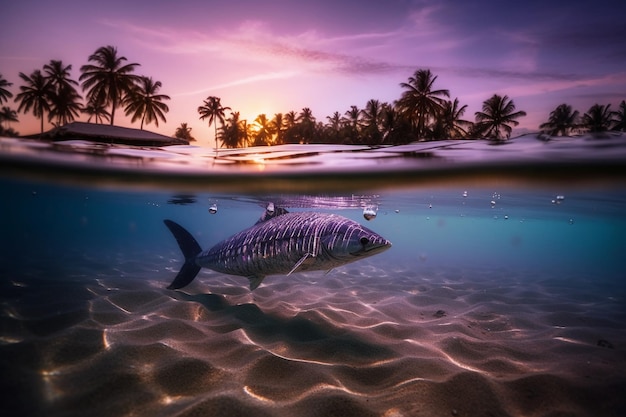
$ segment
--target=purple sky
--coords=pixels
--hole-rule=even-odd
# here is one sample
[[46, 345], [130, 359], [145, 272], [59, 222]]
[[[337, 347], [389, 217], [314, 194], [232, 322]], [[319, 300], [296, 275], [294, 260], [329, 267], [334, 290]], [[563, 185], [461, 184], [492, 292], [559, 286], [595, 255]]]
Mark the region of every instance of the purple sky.
[[[200, 144], [211, 144], [214, 130], [198, 119], [197, 107], [212, 94], [251, 123], [261, 112], [269, 116], [309, 107], [319, 122], [337, 111], [343, 114], [353, 105], [363, 108], [370, 98], [392, 103], [403, 92], [399, 85], [420, 68], [430, 68], [438, 78], [434, 87], [449, 89], [452, 97], [469, 106], [464, 117], [472, 122], [483, 101], [495, 93], [508, 95], [527, 115], [514, 133], [536, 130], [556, 106], [566, 101], [583, 114], [593, 103], [610, 104], [614, 110], [626, 96], [626, 2], [619, 0], [569, 1], [536, 0], [520, 2], [499, 1], [405, 0], [367, 1], [354, 0], [278, 1], [246, 1], [166, 0], [155, 2], [131, 0], [84, 1], [20, 0], [1, 5], [0, 22], [0, 72], [12, 85], [14, 95], [20, 86], [19, 71], [29, 74], [55, 58], [73, 66], [73, 78], [78, 79], [80, 67], [99, 46], [112, 45], [131, 62], [141, 63], [137, 73], [163, 82], [161, 93], [171, 96], [166, 124], [148, 125], [144, 128], [171, 136], [182, 121], [189, 124]], [[38, 132], [38, 124], [32, 116], [20, 115], [21, 123], [12, 126], [22, 134]], [[133, 126], [117, 112], [116, 124]]]

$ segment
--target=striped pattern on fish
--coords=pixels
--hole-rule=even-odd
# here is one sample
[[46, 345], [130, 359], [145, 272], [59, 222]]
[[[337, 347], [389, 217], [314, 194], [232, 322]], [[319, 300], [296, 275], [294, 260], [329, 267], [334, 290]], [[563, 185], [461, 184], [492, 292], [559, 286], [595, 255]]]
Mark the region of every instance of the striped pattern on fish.
[[391, 246], [390, 242], [374, 232], [349, 219], [338, 215], [312, 212], [285, 213], [265, 220], [222, 241], [206, 251], [202, 251], [191, 235], [180, 226], [169, 220], [164, 221], [176, 238], [186, 258], [185, 264], [174, 281], [168, 288], [181, 288], [191, 282], [201, 267], [232, 275], [244, 276], [250, 280], [250, 289], [256, 289], [267, 275], [290, 274], [297, 271], [318, 270], [328, 271], [336, 267], [382, 252]]

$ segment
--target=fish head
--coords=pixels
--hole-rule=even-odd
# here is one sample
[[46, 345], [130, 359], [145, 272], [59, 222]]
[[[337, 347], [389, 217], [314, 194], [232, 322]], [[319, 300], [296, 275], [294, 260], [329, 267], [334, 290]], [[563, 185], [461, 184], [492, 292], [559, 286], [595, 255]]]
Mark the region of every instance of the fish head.
[[391, 242], [374, 232], [364, 227], [358, 227], [345, 234], [342, 245], [335, 245], [331, 250], [333, 257], [348, 260], [355, 260], [358, 258], [368, 257], [382, 252], [388, 249], [392, 246]]

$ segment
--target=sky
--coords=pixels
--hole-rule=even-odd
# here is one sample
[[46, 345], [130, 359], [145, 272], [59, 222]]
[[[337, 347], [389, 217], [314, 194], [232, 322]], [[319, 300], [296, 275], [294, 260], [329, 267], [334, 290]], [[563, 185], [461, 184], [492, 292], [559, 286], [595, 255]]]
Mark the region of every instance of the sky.
[[[16, 95], [19, 91], [19, 71], [28, 74], [55, 59], [72, 65], [72, 78], [79, 79], [81, 66], [88, 63], [88, 57], [101, 46], [112, 45], [131, 63], [139, 63], [136, 73], [162, 82], [160, 93], [170, 95], [167, 123], [148, 124], [143, 128], [170, 136], [181, 123], [187, 123], [201, 146], [213, 144], [213, 127], [200, 120], [197, 109], [208, 96], [216, 96], [250, 123], [261, 113], [267, 116], [310, 108], [318, 121], [324, 122], [336, 111], [342, 115], [354, 105], [362, 109], [370, 99], [392, 103], [402, 95], [401, 85], [419, 69], [430, 69], [437, 78], [434, 89], [446, 89], [467, 108], [464, 118], [473, 121], [483, 102], [494, 94], [506, 95], [526, 114], [513, 134], [536, 131], [558, 104], [567, 103], [584, 114], [596, 102], [616, 108], [626, 97], [626, 2], [619, 0], [569, 1], [555, 0], [521, 1], [459, 0], [319, 0], [313, 1], [281, 0], [271, 1], [249, 0], [162, 0], [157, 2], [134, 0], [19, 0], [0, 5], [0, 74], [14, 85], [9, 89]], [[19, 114], [20, 122], [11, 126], [22, 134], [38, 133], [39, 123], [32, 115]], [[139, 122], [133, 124], [117, 110], [117, 125], [139, 128]], [[9, 106], [17, 110], [17, 103], [9, 102]]]

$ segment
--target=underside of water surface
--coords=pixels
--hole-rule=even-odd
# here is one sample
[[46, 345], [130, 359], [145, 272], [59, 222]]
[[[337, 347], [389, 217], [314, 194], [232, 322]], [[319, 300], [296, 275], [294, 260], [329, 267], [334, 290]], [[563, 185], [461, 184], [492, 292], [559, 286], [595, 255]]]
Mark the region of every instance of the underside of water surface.
[[500, 142], [481, 140], [453, 140], [415, 143], [398, 146], [369, 146], [312, 144], [216, 150], [197, 146], [133, 147], [76, 140], [46, 143], [34, 140], [0, 138], [0, 173], [76, 183], [124, 186], [188, 188], [229, 191], [266, 192], [286, 191], [296, 193], [308, 191], [325, 192], [333, 190], [348, 191], [418, 185], [453, 185], [485, 183], [538, 183], [559, 182], [567, 185], [625, 181], [626, 137], [618, 132], [565, 138], [527, 135]]

